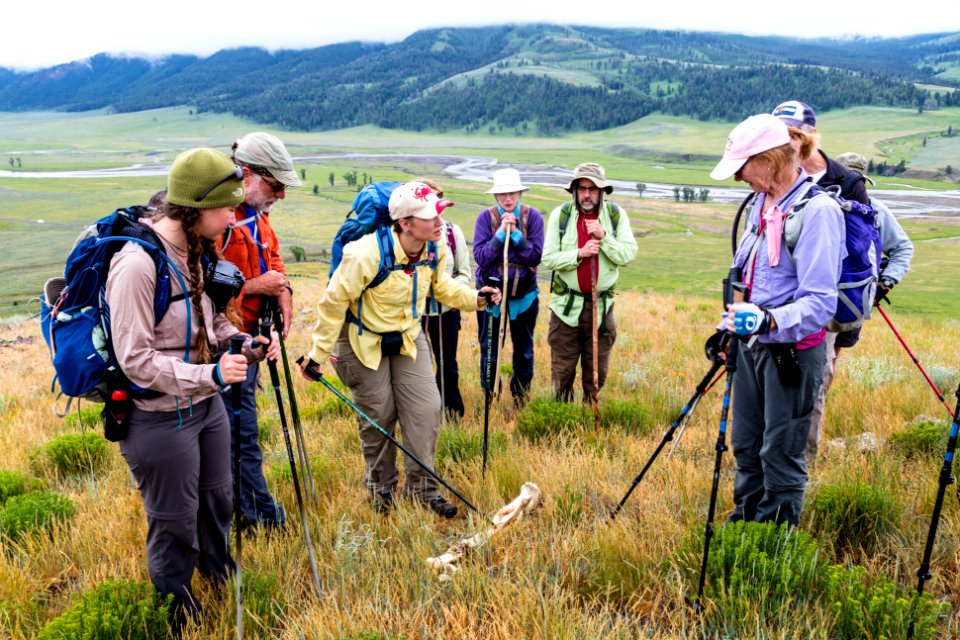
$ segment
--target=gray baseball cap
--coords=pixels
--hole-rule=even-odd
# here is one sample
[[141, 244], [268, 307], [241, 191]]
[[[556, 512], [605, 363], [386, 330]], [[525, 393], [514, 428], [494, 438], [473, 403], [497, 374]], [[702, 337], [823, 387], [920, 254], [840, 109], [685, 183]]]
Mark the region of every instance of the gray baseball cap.
[[253, 132], [238, 139], [234, 144], [233, 148], [235, 161], [240, 164], [261, 167], [266, 170], [275, 178], [287, 187], [297, 187], [303, 184], [295, 169], [293, 161], [282, 141], [271, 134], [264, 132]]

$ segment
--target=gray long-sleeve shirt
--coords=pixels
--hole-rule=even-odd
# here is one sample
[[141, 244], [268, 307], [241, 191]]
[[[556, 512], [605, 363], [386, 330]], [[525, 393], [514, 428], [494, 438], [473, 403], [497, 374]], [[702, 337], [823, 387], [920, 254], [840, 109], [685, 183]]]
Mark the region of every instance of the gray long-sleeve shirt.
[[912, 242], [892, 213], [883, 202], [875, 198], [871, 198], [871, 204], [877, 210], [882, 252], [888, 259], [888, 263], [881, 275], [894, 281], [895, 284], [900, 282], [909, 270], [914, 252], [914, 247]]

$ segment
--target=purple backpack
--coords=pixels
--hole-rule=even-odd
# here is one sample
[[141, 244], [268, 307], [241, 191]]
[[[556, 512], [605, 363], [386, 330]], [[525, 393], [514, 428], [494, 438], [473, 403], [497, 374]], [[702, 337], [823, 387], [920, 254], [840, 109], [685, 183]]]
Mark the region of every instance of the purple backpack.
[[840, 207], [844, 214], [847, 256], [842, 262], [838, 288], [838, 300], [836, 312], [827, 327], [829, 331], [837, 332], [848, 331], [861, 326], [870, 316], [880, 271], [881, 245], [877, 210], [871, 206], [842, 198], [833, 190], [826, 190], [813, 184], [804, 197], [793, 205], [790, 217], [795, 218], [791, 226], [797, 231], [788, 233], [786, 220], [784, 226], [784, 236], [788, 254], [793, 262], [792, 251], [799, 237], [800, 226], [793, 226], [797, 223], [802, 224], [802, 215], [805, 205], [814, 198], [824, 196], [832, 198]]

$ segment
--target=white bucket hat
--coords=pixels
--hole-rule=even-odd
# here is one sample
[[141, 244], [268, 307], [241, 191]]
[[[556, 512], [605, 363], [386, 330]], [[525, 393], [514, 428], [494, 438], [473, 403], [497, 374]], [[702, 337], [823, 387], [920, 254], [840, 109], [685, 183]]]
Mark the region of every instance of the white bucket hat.
[[496, 194], [520, 192], [528, 190], [521, 182], [520, 175], [516, 169], [508, 168], [496, 170], [493, 175], [493, 187], [485, 193], [492, 194]]

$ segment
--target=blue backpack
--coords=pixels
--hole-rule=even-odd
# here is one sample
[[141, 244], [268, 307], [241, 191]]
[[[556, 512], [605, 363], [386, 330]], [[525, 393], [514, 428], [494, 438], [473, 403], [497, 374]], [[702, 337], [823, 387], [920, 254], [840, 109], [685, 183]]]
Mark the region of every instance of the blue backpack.
[[[347, 214], [346, 219], [336, 234], [331, 248], [331, 264], [329, 275], [331, 277], [342, 259], [344, 245], [366, 235], [381, 227], [389, 227], [391, 223], [388, 206], [390, 197], [395, 189], [403, 183], [397, 182], [373, 182], [363, 187], [357, 194], [353, 202], [351, 211]], [[355, 217], [350, 216], [355, 213]]]
[[[119, 209], [99, 220], [81, 234], [68, 256], [63, 278], [52, 278], [46, 282], [41, 300], [41, 320], [42, 332], [50, 350], [56, 374], [53, 384], [59, 383], [63, 395], [105, 403], [115, 389], [129, 390], [137, 397], [157, 397], [158, 393], [142, 389], [130, 383], [117, 364], [111, 341], [110, 312], [105, 300], [106, 282], [111, 259], [128, 242], [134, 242], [142, 246], [153, 259], [157, 274], [154, 301], [155, 326], [161, 321], [171, 303], [184, 298], [183, 294], [171, 297], [170, 271], [176, 275], [182, 291], [188, 291], [183, 276], [165, 252], [162, 242], [153, 230], [139, 221], [149, 210], [140, 206]], [[189, 360], [189, 341], [191, 322], [191, 307], [187, 303], [185, 361]]]
[[798, 241], [806, 204], [817, 197], [832, 197], [843, 211], [845, 224], [845, 243], [848, 255], [842, 262], [838, 287], [838, 300], [836, 312], [827, 327], [828, 331], [837, 332], [848, 331], [859, 327], [869, 318], [879, 278], [882, 246], [879, 232], [878, 211], [873, 207], [854, 200], [847, 200], [839, 196], [835, 188], [826, 190], [814, 184], [801, 199], [794, 204], [784, 221], [783, 230], [788, 256], [794, 261], [792, 251]]

